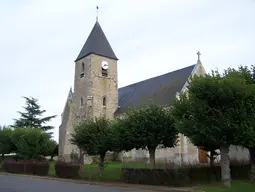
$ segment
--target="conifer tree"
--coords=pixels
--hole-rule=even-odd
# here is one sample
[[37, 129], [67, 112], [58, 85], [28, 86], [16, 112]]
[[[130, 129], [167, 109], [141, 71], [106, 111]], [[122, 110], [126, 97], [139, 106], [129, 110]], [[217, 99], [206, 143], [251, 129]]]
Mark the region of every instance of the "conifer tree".
[[45, 124], [49, 122], [56, 117], [56, 115], [44, 117], [42, 117], [46, 110], [42, 110], [39, 104], [37, 99], [32, 97], [23, 97], [26, 101], [26, 106], [22, 108], [26, 109], [25, 110], [25, 112], [22, 112], [18, 111], [18, 113], [22, 116], [18, 119], [14, 119], [14, 125], [12, 125], [12, 127], [19, 128], [27, 128], [29, 127], [41, 129], [44, 131], [47, 131], [52, 129], [55, 127], [48, 125]]

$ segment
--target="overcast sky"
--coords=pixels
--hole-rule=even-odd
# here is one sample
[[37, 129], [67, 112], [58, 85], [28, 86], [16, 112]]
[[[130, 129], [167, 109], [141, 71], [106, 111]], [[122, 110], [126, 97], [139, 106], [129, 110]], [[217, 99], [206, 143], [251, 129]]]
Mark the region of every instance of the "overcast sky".
[[88, 36], [96, 20], [96, 6], [99, 5], [99, 22], [105, 33], [115, 53], [119, 59], [118, 66], [119, 74], [118, 78], [120, 87], [148, 78], [169, 72], [196, 63], [197, 59], [196, 53], [200, 49], [202, 62], [208, 73], [212, 69], [223, 69], [240, 65], [250, 65], [255, 64], [255, 37], [255, 0], [121, 0], [24, 0], [20, 1], [10, 0], [0, 0], [0, 22], [1, 26], [0, 33], [0, 76], [1, 88], [0, 105], [1, 109], [0, 116], [0, 125], [8, 125], [13, 123], [13, 118], [18, 118], [17, 110], [21, 110], [24, 103], [22, 96], [31, 96], [36, 97], [43, 108], [47, 110], [46, 115], [59, 115], [52, 123], [55, 127], [55, 139], [58, 140], [58, 127], [60, 123], [60, 119], [70, 86], [73, 86], [74, 72], [74, 61]]

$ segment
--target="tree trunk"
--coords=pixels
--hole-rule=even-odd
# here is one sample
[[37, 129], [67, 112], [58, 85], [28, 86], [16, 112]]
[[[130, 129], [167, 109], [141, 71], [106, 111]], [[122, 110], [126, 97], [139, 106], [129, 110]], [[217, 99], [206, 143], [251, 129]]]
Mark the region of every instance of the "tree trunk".
[[250, 178], [252, 181], [255, 181], [255, 148], [249, 148], [250, 160], [251, 169]]
[[106, 153], [100, 155], [99, 164], [99, 179], [101, 179], [104, 167], [104, 160]]
[[156, 148], [149, 148], [149, 149], [150, 163], [154, 169], [156, 168], [155, 157], [155, 152]]
[[210, 161], [210, 167], [213, 167], [214, 165], [214, 159], [215, 151], [211, 150], [210, 153], [210, 157], [209, 155]]
[[229, 153], [228, 155], [229, 151], [229, 145], [222, 145], [220, 146], [221, 158], [221, 171], [222, 181], [224, 186], [230, 188], [231, 186], [231, 181], [230, 168], [230, 164]]
[[80, 148], [80, 163], [83, 164], [84, 164], [84, 154]]

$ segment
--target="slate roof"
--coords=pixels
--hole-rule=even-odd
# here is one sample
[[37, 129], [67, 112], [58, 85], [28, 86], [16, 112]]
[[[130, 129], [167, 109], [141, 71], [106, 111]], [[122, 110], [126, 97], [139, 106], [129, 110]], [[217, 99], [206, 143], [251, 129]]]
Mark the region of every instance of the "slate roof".
[[118, 60], [105, 35], [99, 23], [97, 22], [96, 22], [91, 32], [86, 41], [77, 58], [75, 61], [75, 62], [89, 55], [90, 54], [95, 54], [113, 59]]
[[152, 78], [139, 82], [123, 87], [118, 89], [118, 96], [119, 100], [118, 103], [120, 107], [116, 110], [115, 114], [119, 114], [127, 111], [128, 107], [132, 107], [142, 105], [147, 103], [151, 100], [154, 104], [163, 105], [167, 105], [171, 103], [176, 97], [176, 93], [181, 91], [181, 90], [191, 74], [196, 64], [189, 66], [169, 73], [165, 74]]

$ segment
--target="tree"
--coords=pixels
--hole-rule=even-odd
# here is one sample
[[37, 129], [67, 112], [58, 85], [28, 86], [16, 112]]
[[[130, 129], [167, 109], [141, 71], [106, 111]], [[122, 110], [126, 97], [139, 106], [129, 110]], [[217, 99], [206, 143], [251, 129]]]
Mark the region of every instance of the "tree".
[[11, 129], [7, 127], [2, 127], [2, 129], [0, 125], [0, 154], [2, 154], [2, 160], [4, 160], [4, 156], [5, 154], [9, 154], [13, 152], [14, 147], [12, 142], [11, 139], [12, 129]]
[[180, 131], [182, 133], [191, 139], [195, 137], [202, 141], [208, 141], [209, 146], [214, 143], [219, 145], [221, 154], [221, 169], [222, 179], [225, 186], [230, 187], [231, 185], [230, 181], [231, 177], [230, 175], [229, 147], [232, 144], [237, 144], [237, 137], [242, 133], [241, 125], [245, 120], [246, 116], [249, 112], [246, 106], [247, 100], [246, 100], [248, 92], [244, 79], [236, 76], [229, 77], [213, 72], [212, 75], [206, 75], [204, 76], [191, 78], [191, 82], [188, 88], [188, 93], [181, 94], [179, 99], [173, 102], [173, 115], [176, 121], [176, 125]]
[[25, 134], [26, 129], [20, 128], [15, 128], [12, 132], [10, 138], [11, 138], [11, 142], [12, 142], [14, 147], [13, 152], [16, 153], [17, 158], [19, 156], [18, 153], [19, 155], [19, 150], [17, 146], [20, 140], [21, 136]]
[[[191, 107], [188, 102], [186, 93], [180, 96], [181, 101], [177, 98], [173, 103], [174, 110], [173, 111], [173, 115], [175, 119], [177, 127], [180, 133], [185, 134], [183, 135], [188, 136], [189, 140], [196, 146], [201, 149], [205, 151], [209, 151], [210, 153], [209, 157], [210, 161], [210, 165], [212, 168], [214, 161], [214, 160], [218, 155], [219, 154], [215, 151], [221, 147], [213, 140], [209, 140], [209, 138], [204, 139], [206, 138], [200, 136], [196, 134], [197, 130], [196, 129], [192, 129], [187, 125], [190, 123], [186, 117], [186, 116], [191, 118], [192, 114], [188, 114], [187, 110]], [[181, 123], [178, 121], [183, 118], [185, 119], [185, 123]]]
[[26, 101], [26, 107], [24, 107], [25, 111], [26, 112], [17, 112], [22, 116], [18, 119], [14, 119], [14, 125], [11, 127], [20, 128], [26, 128], [30, 127], [42, 129], [42, 130], [47, 131], [52, 129], [55, 127], [46, 125], [44, 124], [50, 121], [54, 118], [57, 116], [55, 115], [41, 118], [41, 116], [47, 111], [39, 109], [41, 108], [39, 104], [37, 99], [32, 97], [28, 98], [29, 97], [23, 97]]
[[50, 135], [39, 129], [29, 128], [25, 129], [19, 128], [17, 128], [14, 133], [12, 138], [15, 145], [16, 146], [18, 155], [23, 159], [27, 160], [32, 159], [39, 159], [46, 154], [51, 154], [52, 152], [55, 148], [55, 143], [52, 139], [51, 141]]
[[171, 114], [171, 109], [169, 108], [152, 104], [148, 104], [150, 105], [146, 105], [136, 108], [132, 108], [124, 115], [123, 120], [120, 120], [120, 126], [119, 130], [122, 131], [119, 135], [120, 137], [120, 143], [122, 143], [122, 150], [130, 150], [130, 148], [134, 148], [138, 149], [140, 148], [144, 149], [148, 149], [150, 156], [150, 162], [154, 168], [156, 167], [155, 160], [155, 152], [157, 147], [173, 147], [177, 144], [178, 132], [175, 126], [174, 121]]
[[58, 154], [58, 145], [56, 141], [52, 140], [50, 142], [52, 143], [50, 143], [52, 146], [53, 150], [52, 151], [48, 151], [47, 153], [47, 150], [45, 156], [49, 156], [52, 158], [49, 160], [53, 161], [53, 157], [57, 156]]
[[123, 114], [121, 118], [117, 117], [112, 121], [112, 125], [115, 137], [114, 147], [114, 151], [117, 152], [125, 151], [129, 151], [135, 148], [136, 146], [134, 142], [133, 143], [134, 138], [133, 131], [131, 130], [134, 128], [129, 125], [129, 121], [126, 114]]
[[52, 161], [54, 156], [58, 156], [58, 154], [59, 144], [55, 142], [55, 147], [53, 152], [51, 156]]
[[71, 134], [71, 140], [70, 138], [71, 143], [77, 146], [83, 151], [87, 154], [91, 156], [95, 156], [98, 155], [99, 157], [99, 164], [100, 176], [101, 176], [103, 168], [104, 168], [104, 161], [107, 151], [111, 151], [113, 149], [114, 143], [113, 145], [114, 139], [114, 132], [111, 126], [111, 124], [109, 120], [103, 117], [99, 117], [101, 118], [97, 118], [89, 119], [79, 122], [77, 126], [75, 127], [74, 132], [75, 133]]
[[238, 138], [239, 144], [243, 146], [244, 147], [248, 148], [250, 154], [251, 174], [251, 180], [255, 181], [255, 117], [255, 66], [247, 67], [249, 66], [240, 66], [237, 70], [232, 68], [225, 70], [225, 75], [229, 77], [237, 76], [241, 78], [244, 78], [248, 89], [250, 90], [250, 94], [248, 98], [247, 99], [249, 100], [249, 104], [246, 105], [247, 109], [251, 112], [246, 116], [246, 121], [242, 125], [242, 130], [246, 130], [241, 133]]
[[[212, 168], [215, 159], [218, 155], [219, 154], [215, 151], [220, 148], [219, 144], [218, 144], [213, 140], [209, 140], [209, 138], [201, 137], [202, 136], [196, 134], [198, 130], [194, 129], [191, 129], [189, 125], [188, 124], [190, 123], [186, 117], [191, 117], [192, 115], [193, 114], [188, 114], [188, 109], [191, 107], [188, 102], [186, 93], [179, 96], [181, 100], [177, 99], [173, 102], [173, 108], [174, 106], [173, 114], [176, 124], [178, 131], [188, 137], [191, 142], [196, 146], [201, 149], [205, 151], [209, 151], [210, 153], [209, 160], [210, 158], [210, 165]], [[184, 123], [180, 123], [180, 119], [184, 119]]]

